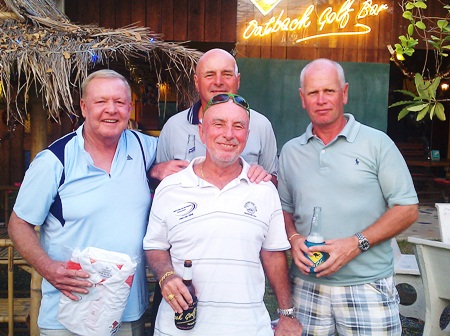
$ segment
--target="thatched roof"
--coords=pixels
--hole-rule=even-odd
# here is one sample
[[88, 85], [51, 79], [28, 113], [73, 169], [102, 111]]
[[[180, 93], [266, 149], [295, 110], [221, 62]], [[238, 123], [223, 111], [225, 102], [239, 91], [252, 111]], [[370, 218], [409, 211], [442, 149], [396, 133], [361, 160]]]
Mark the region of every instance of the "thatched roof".
[[[59, 112], [74, 113], [72, 97], [73, 89], [78, 90], [82, 82], [94, 66], [108, 67], [111, 62], [120, 61], [131, 73], [132, 80], [139, 81], [143, 73], [157, 82], [166, 81], [172, 88], [176, 88], [178, 97], [184, 101], [191, 102], [197, 99], [192, 79], [196, 63], [202, 53], [185, 47], [181, 44], [165, 42], [160, 35], [153, 32], [148, 28], [134, 25], [116, 29], [106, 29], [91, 25], [75, 25], [57, 7], [51, 0], [36, 0], [32, 1], [14, 0], [0, 0], [0, 78], [1, 92], [7, 104], [8, 117], [21, 121], [25, 114], [29, 90], [36, 88], [42, 97], [44, 106], [55, 120], [59, 120]], [[25, 111], [18, 107], [18, 101], [22, 101]]]

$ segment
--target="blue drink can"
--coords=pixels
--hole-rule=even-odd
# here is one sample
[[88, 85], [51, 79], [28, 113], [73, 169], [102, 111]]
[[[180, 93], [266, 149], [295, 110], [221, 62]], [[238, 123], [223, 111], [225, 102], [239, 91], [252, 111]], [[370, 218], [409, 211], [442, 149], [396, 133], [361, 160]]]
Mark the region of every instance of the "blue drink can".
[[[314, 263], [314, 267], [310, 267], [310, 274], [315, 276], [315, 268], [327, 260], [329, 256], [329, 254], [325, 252], [320, 252], [316, 251], [318, 252], [313, 252], [313, 255], [311, 256], [305, 253], [304, 255], [310, 260]], [[305, 240], [305, 245], [309, 247], [314, 246], [325, 245], [324, 241], [318, 243], [312, 242]]]

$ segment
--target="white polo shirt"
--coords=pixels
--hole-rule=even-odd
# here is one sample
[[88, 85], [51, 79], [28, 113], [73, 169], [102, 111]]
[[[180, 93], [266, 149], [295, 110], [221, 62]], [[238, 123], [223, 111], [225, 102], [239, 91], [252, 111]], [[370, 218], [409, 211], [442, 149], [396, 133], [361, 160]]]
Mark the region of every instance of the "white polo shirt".
[[[275, 188], [271, 182], [250, 183], [247, 177], [249, 165], [243, 160], [243, 169], [239, 177], [233, 180], [221, 190], [198, 177], [193, 170], [193, 163], [203, 161], [204, 157], [195, 159], [186, 169], [163, 180], [156, 191], [144, 244], [144, 250], [169, 250], [174, 268], [178, 275], [182, 275], [184, 259], [193, 260], [193, 283], [198, 294], [198, 308], [197, 323], [191, 334], [198, 336], [205, 335], [262, 335], [273, 336], [269, 316], [263, 301], [265, 286], [265, 276], [260, 260], [260, 252], [262, 248], [269, 251], [282, 251], [290, 248], [286, 235], [279, 197]], [[158, 311], [155, 335], [186, 335], [186, 331], [179, 331], [174, 324], [174, 313], [171, 307], [163, 300]]]

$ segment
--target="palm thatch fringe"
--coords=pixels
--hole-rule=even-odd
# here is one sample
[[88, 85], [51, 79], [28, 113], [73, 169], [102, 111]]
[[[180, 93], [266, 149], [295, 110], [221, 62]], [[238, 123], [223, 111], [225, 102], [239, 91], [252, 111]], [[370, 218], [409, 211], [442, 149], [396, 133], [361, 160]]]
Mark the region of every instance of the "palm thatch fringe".
[[177, 91], [178, 99], [186, 103], [191, 103], [198, 99], [192, 79], [197, 61], [202, 54], [198, 51], [187, 48], [181, 43], [164, 42], [160, 34], [152, 32], [149, 28], [132, 25], [116, 29], [108, 29], [90, 25], [77, 25], [72, 23], [55, 5], [51, 0], [37, 0], [31, 1], [9, 0], [0, 0], [0, 93], [6, 101], [8, 117], [22, 122], [26, 116], [29, 91], [34, 88], [42, 98], [44, 107], [48, 110], [49, 116], [58, 121], [61, 111], [71, 114], [75, 114], [73, 106], [73, 90], [79, 90], [81, 83], [95, 66], [108, 67], [112, 62], [121, 61], [135, 82], [150, 80], [160, 83], [164, 81]]

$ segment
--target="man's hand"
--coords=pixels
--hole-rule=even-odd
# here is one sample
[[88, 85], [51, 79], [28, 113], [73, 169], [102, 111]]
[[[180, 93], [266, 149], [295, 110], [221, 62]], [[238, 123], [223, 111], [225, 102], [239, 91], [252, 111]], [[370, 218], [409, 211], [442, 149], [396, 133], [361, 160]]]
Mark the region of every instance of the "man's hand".
[[309, 249], [305, 244], [306, 237], [300, 235], [296, 235], [291, 238], [290, 242], [291, 246], [291, 253], [292, 259], [301, 272], [305, 275], [308, 275], [310, 272], [310, 267], [314, 266], [313, 262], [307, 258], [304, 254], [305, 253], [312, 255], [311, 251]]
[[280, 316], [280, 317], [279, 321], [275, 330], [275, 336], [297, 336], [302, 334], [302, 330], [303, 330], [302, 326], [299, 321], [295, 318], [288, 317], [284, 316]]
[[188, 166], [189, 162], [188, 161], [178, 160], [172, 160], [170, 161], [162, 162], [153, 166], [150, 171], [150, 175], [151, 177], [160, 181], [164, 179], [166, 177], [182, 170]]
[[190, 304], [192, 304], [193, 300], [186, 285], [182, 282], [182, 278], [176, 275], [172, 275], [163, 282], [161, 287], [161, 292], [163, 297], [169, 304], [175, 312], [182, 313], [184, 310], [188, 309]]
[[87, 294], [89, 292], [87, 288], [92, 287], [92, 283], [86, 279], [89, 278], [89, 274], [84, 271], [80, 270], [68, 269], [65, 268], [65, 263], [57, 261], [52, 261], [51, 264], [46, 267], [46, 273], [41, 275], [50, 283], [56, 288], [61, 291], [64, 295], [73, 300], [77, 301], [81, 298], [75, 293]]
[[358, 246], [358, 240], [356, 236], [350, 236], [350, 237], [338, 239], [330, 240], [326, 240], [326, 245], [318, 246], [314, 246], [310, 247], [310, 251], [314, 252], [315, 251], [326, 252], [330, 255], [328, 259], [324, 263], [320, 265], [315, 268], [317, 278], [318, 277], [329, 276], [335, 273], [345, 265], [355, 258], [357, 256], [362, 253]]
[[272, 175], [268, 173], [267, 172], [263, 167], [256, 164], [252, 164], [248, 172], [248, 178], [249, 178], [251, 182], [258, 183], [262, 181], [268, 182], [272, 179]]

